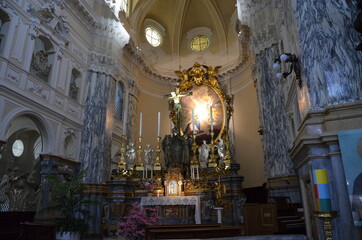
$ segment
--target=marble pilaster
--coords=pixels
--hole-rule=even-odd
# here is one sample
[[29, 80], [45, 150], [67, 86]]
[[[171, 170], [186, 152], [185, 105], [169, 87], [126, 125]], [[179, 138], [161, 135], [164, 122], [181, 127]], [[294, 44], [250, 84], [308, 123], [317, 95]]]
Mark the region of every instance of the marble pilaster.
[[85, 180], [85, 182], [96, 183], [102, 183], [105, 177], [104, 172], [108, 166], [104, 165], [111, 160], [110, 152], [106, 145], [107, 133], [111, 132], [107, 130], [107, 111], [110, 82], [110, 77], [104, 73], [89, 71], [87, 78], [87, 87], [86, 85], [87, 96], [84, 104], [83, 121], [83, 125], [81, 141], [80, 160], [82, 164], [82, 169], [87, 169]]
[[262, 107], [264, 127], [265, 130], [263, 138], [264, 143], [265, 163], [265, 172], [266, 178], [272, 178], [282, 176], [287, 176], [294, 173], [292, 162], [288, 154], [289, 139], [288, 138], [288, 127], [287, 118], [284, 106], [285, 105], [283, 91], [282, 80], [275, 78], [275, 72], [271, 66], [276, 56], [280, 55], [277, 44], [261, 52], [257, 56], [257, 65], [260, 78], [260, 89], [259, 89], [262, 101]]

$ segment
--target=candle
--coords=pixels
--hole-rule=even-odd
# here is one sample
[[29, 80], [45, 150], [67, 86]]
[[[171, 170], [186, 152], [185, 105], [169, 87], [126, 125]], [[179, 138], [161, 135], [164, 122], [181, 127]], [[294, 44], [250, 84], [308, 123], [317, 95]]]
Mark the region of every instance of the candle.
[[211, 132], [213, 132], [213, 118], [212, 107], [210, 104], [210, 124]]
[[127, 114], [127, 110], [125, 110], [123, 115], [123, 119], [122, 132], [123, 134], [121, 135], [126, 135], [126, 124]]
[[157, 135], [159, 138], [160, 134], [160, 112], [158, 112], [158, 135]]
[[228, 118], [227, 107], [227, 103], [228, 102], [224, 101], [224, 107], [223, 105], [224, 111], [224, 113], [226, 124], [227, 129], [229, 127]]
[[331, 202], [329, 186], [329, 183], [326, 169], [316, 169], [312, 171], [315, 195], [316, 209], [318, 211], [332, 211]]
[[194, 113], [194, 109], [192, 109], [192, 124], [193, 134], [195, 134], [195, 124]]
[[142, 136], [142, 112], [140, 112], [140, 122], [139, 135], [140, 139]]

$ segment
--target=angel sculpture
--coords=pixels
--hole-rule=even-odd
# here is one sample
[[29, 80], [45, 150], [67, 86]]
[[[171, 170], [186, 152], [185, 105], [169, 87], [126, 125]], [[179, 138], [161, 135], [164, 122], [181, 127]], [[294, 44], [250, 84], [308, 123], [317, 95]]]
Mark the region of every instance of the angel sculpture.
[[216, 145], [219, 157], [219, 164], [220, 166], [223, 162], [225, 154], [225, 146], [223, 141], [220, 137], [218, 144]]
[[135, 148], [134, 143], [131, 142], [127, 147], [126, 154], [126, 159], [127, 169], [129, 170], [133, 169], [133, 168], [135, 164], [136, 152]]
[[201, 168], [207, 168], [207, 164], [209, 155], [210, 148], [208, 144], [207, 144], [205, 140], [203, 140], [203, 143], [198, 150], [199, 152], [199, 160]]

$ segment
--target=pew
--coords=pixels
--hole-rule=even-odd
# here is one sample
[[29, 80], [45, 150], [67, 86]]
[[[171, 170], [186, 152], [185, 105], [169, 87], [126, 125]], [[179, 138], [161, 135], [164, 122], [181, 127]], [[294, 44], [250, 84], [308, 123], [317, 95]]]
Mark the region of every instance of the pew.
[[146, 226], [146, 240], [165, 239], [180, 239], [203, 238], [208, 238], [212, 237], [216, 238], [220, 237], [232, 237], [241, 236], [241, 232], [244, 228], [241, 226], [222, 226], [219, 224], [196, 224], [192, 225], [166, 225]]
[[303, 212], [298, 210], [302, 208], [300, 203], [296, 204], [292, 203], [288, 197], [269, 197], [269, 203], [245, 203], [244, 206], [245, 234], [250, 236], [251, 235], [261, 235], [284, 234], [305, 234], [305, 222]]

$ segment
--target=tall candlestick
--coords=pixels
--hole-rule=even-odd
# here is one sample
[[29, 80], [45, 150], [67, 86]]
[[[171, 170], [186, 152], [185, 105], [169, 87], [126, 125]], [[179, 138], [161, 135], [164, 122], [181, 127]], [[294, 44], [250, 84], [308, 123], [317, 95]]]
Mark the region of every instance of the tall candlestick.
[[160, 134], [160, 112], [158, 112], [158, 135], [157, 135], [159, 138]]
[[210, 104], [210, 124], [211, 132], [213, 132], [213, 116], [212, 107]]
[[192, 109], [192, 124], [193, 134], [195, 134], [195, 124], [194, 113], [194, 109]]
[[139, 137], [142, 137], [142, 112], [140, 112], [140, 124], [139, 133]]

